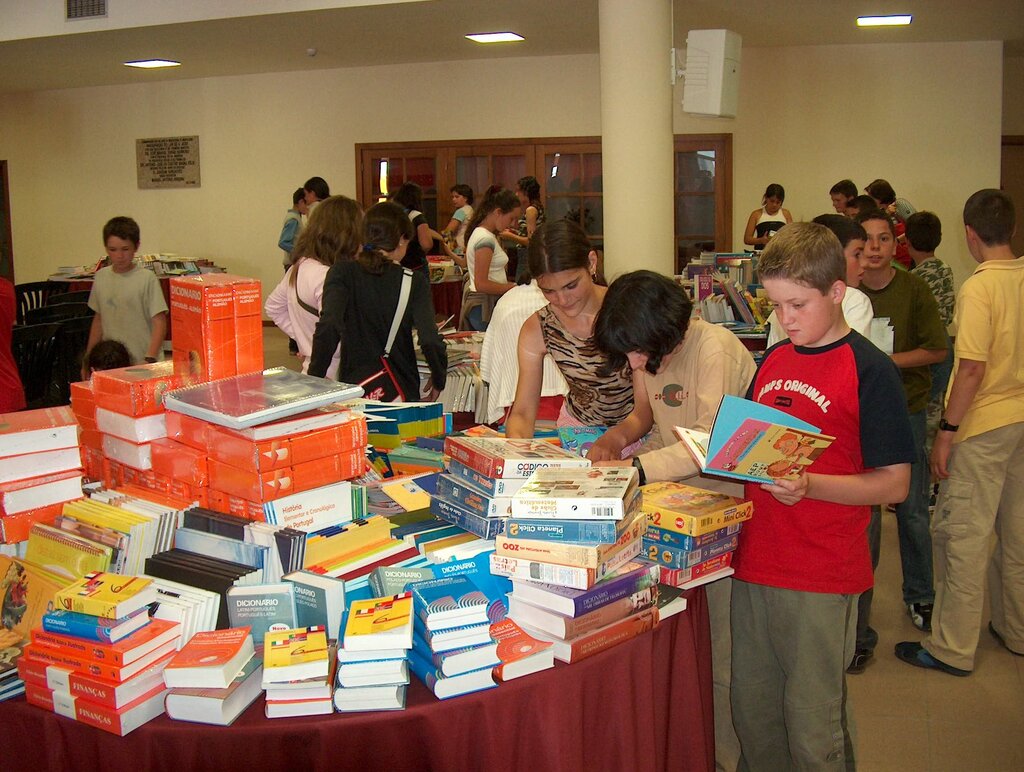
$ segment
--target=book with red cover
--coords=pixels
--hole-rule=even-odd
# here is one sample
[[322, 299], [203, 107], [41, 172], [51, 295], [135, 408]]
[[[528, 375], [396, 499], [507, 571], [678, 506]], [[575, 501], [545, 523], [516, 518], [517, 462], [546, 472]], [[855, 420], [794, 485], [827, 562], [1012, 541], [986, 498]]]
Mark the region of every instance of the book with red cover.
[[73, 412], [69, 406], [57, 407], [0, 414], [0, 458], [17, 455], [76, 447], [78, 443], [78, 426]]
[[182, 376], [175, 373], [172, 361], [136, 365], [98, 372], [92, 375], [93, 392], [96, 406], [135, 417], [157, 414], [164, 411], [163, 396], [169, 390], [181, 387], [187, 382]]
[[537, 468], [556, 467], [590, 467], [590, 461], [543, 440], [531, 439], [509, 439], [489, 437], [447, 436], [444, 445], [444, 453], [460, 463], [487, 476], [497, 478], [528, 478]]
[[570, 664], [594, 655], [652, 629], [658, 623], [658, 612], [656, 608], [649, 608], [589, 633], [567, 640], [562, 640], [543, 632], [527, 627], [527, 632], [543, 640], [553, 642], [554, 658]]
[[82, 471], [79, 469], [17, 480], [0, 484], [0, 516], [6, 516], [44, 507], [82, 497]]
[[173, 652], [169, 652], [132, 678], [122, 682], [116, 682], [77, 672], [67, 668], [49, 664], [29, 656], [23, 656], [18, 661], [19, 676], [24, 680], [52, 690], [57, 690], [102, 705], [116, 709], [121, 708], [157, 687], [163, 685], [163, 669], [173, 656]]
[[161, 684], [119, 709], [87, 701], [81, 698], [26, 681], [26, 700], [31, 704], [65, 717], [87, 724], [119, 736], [124, 736], [143, 724], [164, 713], [164, 700], [167, 689]]
[[229, 377], [172, 391], [165, 395], [164, 402], [168, 410], [179, 412], [233, 429], [243, 429], [271, 421], [293, 416], [319, 406], [360, 396], [362, 391], [361, 387], [312, 376], [281, 367]]
[[527, 633], [513, 619], [507, 618], [491, 625], [490, 632], [492, 639], [498, 642], [497, 655], [502, 662], [493, 669], [494, 678], [498, 681], [506, 681], [546, 669], [554, 667], [554, 655], [552, 643], [535, 638]]
[[173, 688], [211, 687], [216, 688], [227, 688], [254, 652], [250, 626], [198, 632], [175, 656], [164, 670], [164, 681], [167, 686]]
[[181, 636], [181, 625], [176, 622], [153, 618], [150, 623], [126, 637], [112, 644], [106, 644], [79, 637], [50, 632], [37, 627], [31, 631], [32, 643], [71, 651], [99, 662], [119, 666], [128, 665], [170, 641], [175, 641]]
[[104, 663], [60, 647], [53, 647], [35, 643], [30, 644], [24, 649], [27, 655], [41, 661], [77, 672], [120, 683], [129, 680], [166, 655], [176, 649], [176, 640], [164, 644], [129, 664], [120, 666]]

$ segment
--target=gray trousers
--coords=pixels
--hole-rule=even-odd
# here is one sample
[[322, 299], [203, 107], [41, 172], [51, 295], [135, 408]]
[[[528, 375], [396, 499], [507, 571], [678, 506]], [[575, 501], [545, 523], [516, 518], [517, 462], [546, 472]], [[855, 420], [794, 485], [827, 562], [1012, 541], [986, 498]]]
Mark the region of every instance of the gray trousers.
[[732, 696], [733, 720], [741, 746], [740, 772], [786, 772], [790, 770], [846, 770], [855, 768], [853, 733], [847, 705], [845, 670], [854, 653], [856, 625], [856, 596], [795, 591], [735, 581], [732, 590]]

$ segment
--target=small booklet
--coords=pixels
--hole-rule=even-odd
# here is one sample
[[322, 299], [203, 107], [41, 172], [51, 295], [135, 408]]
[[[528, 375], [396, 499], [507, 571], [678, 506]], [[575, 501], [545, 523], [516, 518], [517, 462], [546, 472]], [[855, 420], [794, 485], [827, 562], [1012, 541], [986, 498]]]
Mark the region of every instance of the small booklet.
[[710, 434], [676, 426], [674, 430], [705, 473], [749, 481], [770, 483], [779, 478], [794, 479], [825, 451], [835, 438], [819, 433], [819, 428], [777, 409], [726, 394], [720, 405]]

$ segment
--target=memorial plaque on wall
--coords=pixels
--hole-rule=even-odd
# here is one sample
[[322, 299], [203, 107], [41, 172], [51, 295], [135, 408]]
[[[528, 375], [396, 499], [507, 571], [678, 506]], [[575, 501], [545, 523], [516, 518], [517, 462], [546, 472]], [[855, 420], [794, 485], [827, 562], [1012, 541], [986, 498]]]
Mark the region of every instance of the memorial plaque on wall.
[[143, 139], [136, 140], [138, 185], [139, 189], [165, 188], [200, 187], [200, 157], [198, 136], [183, 136]]

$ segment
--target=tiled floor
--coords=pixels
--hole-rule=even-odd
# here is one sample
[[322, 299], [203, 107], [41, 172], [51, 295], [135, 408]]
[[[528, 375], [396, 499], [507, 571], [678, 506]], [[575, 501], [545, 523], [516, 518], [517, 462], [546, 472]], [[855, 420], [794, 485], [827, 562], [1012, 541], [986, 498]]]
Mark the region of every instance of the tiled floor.
[[[908, 666], [895, 658], [892, 647], [901, 640], [920, 640], [922, 635], [910, 622], [900, 599], [901, 574], [894, 514], [883, 515], [882, 551], [878, 570], [872, 622], [881, 637], [874, 658], [862, 675], [848, 676], [848, 686], [857, 734], [858, 769], [864, 772], [1000, 772], [1024, 769], [1024, 657], [1015, 657], [997, 645], [988, 632], [985, 615], [974, 674], [964, 679]], [[267, 327], [264, 336], [266, 365], [300, 369], [300, 359], [288, 354], [286, 338], [275, 328]]]

